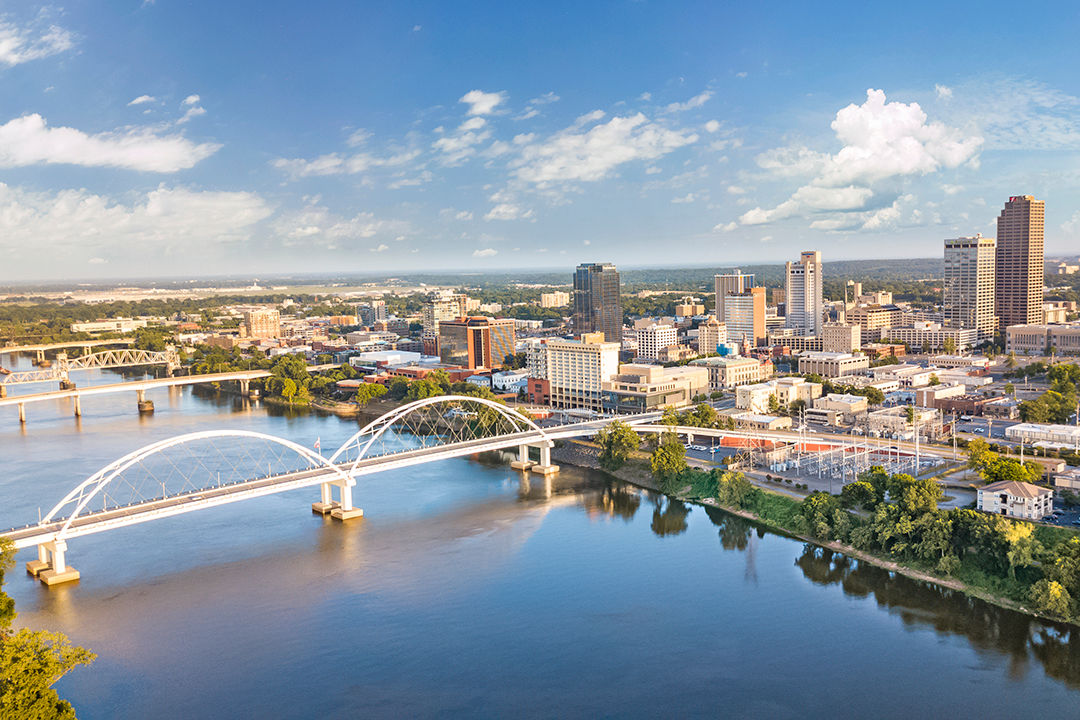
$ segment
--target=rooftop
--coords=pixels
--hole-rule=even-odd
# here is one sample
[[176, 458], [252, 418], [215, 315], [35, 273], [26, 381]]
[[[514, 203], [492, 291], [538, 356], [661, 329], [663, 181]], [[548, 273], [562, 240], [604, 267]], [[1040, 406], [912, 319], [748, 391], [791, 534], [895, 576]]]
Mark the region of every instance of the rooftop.
[[1046, 494], [1052, 493], [1052, 490], [1024, 482], [1003, 480], [998, 482], [992, 483], [981, 488], [980, 491], [995, 493], [1003, 492], [1016, 497], [1032, 498], [1036, 498]]

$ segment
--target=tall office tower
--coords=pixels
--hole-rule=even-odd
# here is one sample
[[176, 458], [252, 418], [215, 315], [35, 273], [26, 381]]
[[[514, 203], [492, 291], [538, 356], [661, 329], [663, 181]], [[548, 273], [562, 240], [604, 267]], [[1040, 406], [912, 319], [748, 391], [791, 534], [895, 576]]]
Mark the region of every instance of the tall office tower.
[[440, 321], [438, 326], [439, 350], [441, 362], [472, 369], [484, 368], [490, 369], [502, 366], [506, 356], [515, 353], [515, 328], [513, 319], [497, 319], [475, 316]]
[[786, 262], [786, 302], [785, 327], [796, 329], [801, 335], [819, 335], [824, 311], [821, 252], [817, 251], [802, 252], [798, 263]]
[[388, 316], [385, 300], [373, 300], [371, 304], [374, 322], [387, 322]]
[[1042, 322], [1042, 312], [1044, 277], [1044, 225], [1045, 203], [1027, 195], [1010, 197], [998, 219], [995, 264], [995, 310], [1000, 328], [1022, 324], [1034, 324]]
[[430, 334], [437, 334], [440, 321], [462, 318], [467, 316], [466, 295], [446, 290], [440, 290], [429, 295], [423, 306], [423, 324], [424, 332]]
[[767, 340], [765, 318], [766, 308], [764, 287], [757, 287], [740, 294], [729, 294], [724, 297], [725, 323], [728, 339], [737, 342], [747, 342], [752, 346], [756, 346]]
[[716, 306], [715, 313], [717, 318], [722, 322], [725, 316], [725, 296], [730, 295], [738, 295], [748, 292], [754, 285], [754, 274], [742, 274], [740, 270], [736, 269], [732, 274], [718, 274], [714, 276], [714, 285]]
[[256, 309], [244, 313], [244, 327], [247, 338], [266, 339], [281, 338], [280, 315], [277, 309]]
[[994, 239], [977, 235], [973, 237], [946, 239], [944, 246], [944, 279], [943, 302], [944, 319], [949, 326], [977, 330], [979, 340], [992, 339], [996, 328], [995, 307], [995, 261], [996, 243]]
[[574, 332], [579, 335], [589, 333], [603, 333], [605, 342], [622, 342], [622, 311], [619, 293], [619, 274], [614, 264], [607, 263], [579, 264], [574, 275], [573, 294], [573, 318]]

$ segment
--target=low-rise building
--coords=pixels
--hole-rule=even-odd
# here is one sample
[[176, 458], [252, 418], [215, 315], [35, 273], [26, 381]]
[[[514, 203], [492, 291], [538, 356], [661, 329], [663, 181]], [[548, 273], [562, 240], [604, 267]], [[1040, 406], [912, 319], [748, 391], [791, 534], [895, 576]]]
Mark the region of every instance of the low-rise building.
[[773, 369], [772, 361], [761, 361], [756, 359], [737, 356], [701, 358], [690, 362], [690, 366], [705, 367], [709, 373], [709, 384], [710, 390], [722, 390], [745, 384], [758, 382], [771, 376]]
[[771, 431], [786, 430], [791, 428], [793, 423], [791, 418], [786, 416], [776, 416], [747, 412], [741, 412], [730, 415], [738, 429], [747, 429], [765, 431]]
[[1080, 355], [1080, 321], [1060, 324], [1017, 325], [1006, 327], [1006, 352], [1022, 355], [1046, 355], [1052, 347], [1058, 355]]
[[808, 405], [822, 394], [822, 384], [807, 381], [802, 378], [786, 377], [736, 388], [736, 408], [747, 410], [753, 413], [767, 413], [770, 409], [770, 398], [775, 398], [776, 407], [787, 406], [799, 399]]
[[89, 333], [102, 332], [110, 332], [129, 333], [139, 328], [143, 328], [147, 326], [147, 320], [125, 318], [117, 318], [113, 319], [106, 319], [86, 322], [74, 323], [70, 326], [71, 332], [85, 332]]
[[828, 352], [818, 352], [816, 353], [805, 353], [799, 356], [798, 368], [799, 374], [817, 374], [824, 378], [837, 378], [846, 375], [852, 375], [869, 368], [869, 357], [859, 354]]
[[858, 395], [831, 393], [814, 400], [812, 409], [836, 413], [842, 422], [853, 422], [868, 413], [869, 403], [866, 397]]
[[518, 392], [524, 390], [527, 384], [528, 374], [528, 370], [510, 370], [493, 373], [491, 376], [491, 384], [494, 391], [499, 392]]
[[706, 368], [687, 366], [666, 368], [662, 366], [643, 364], [625, 364], [620, 367], [618, 374], [603, 383], [603, 411], [617, 413], [637, 413], [653, 411], [668, 407], [683, 407], [691, 404], [693, 397], [708, 391], [709, 374]]
[[977, 489], [977, 508], [985, 512], [1030, 520], [1039, 520], [1051, 512], [1053, 508], [1053, 491], [1048, 488], [1040, 487], [1029, 483], [1013, 481], [999, 481]]
[[873, 369], [873, 377], [878, 380], [894, 380], [898, 382], [900, 387], [908, 388], [928, 385], [936, 374], [935, 369], [915, 364], [897, 364], [881, 366]]
[[660, 349], [657, 356], [657, 360], [662, 363], [671, 362], [679, 362], [697, 357], [698, 352], [688, 345], [680, 345], [676, 344]]
[[1062, 496], [1065, 492], [1070, 492], [1076, 495], [1080, 496], [1080, 468], [1073, 468], [1066, 471], [1056, 474], [1054, 478], [1054, 492], [1058, 497]]
[[978, 355], [972, 355], [968, 356], [960, 355], [948, 355], [942, 354], [933, 356], [929, 358], [929, 365], [940, 368], [954, 368], [968, 370], [988, 370], [992, 362], [986, 356]]
[[826, 323], [822, 326], [821, 337], [822, 345], [821, 350], [825, 352], [853, 353], [861, 349], [861, 328], [858, 324], [836, 323]]
[[1044, 443], [1074, 449], [1080, 447], [1080, 427], [1060, 424], [1019, 423], [1005, 429], [1005, 438], [1014, 442], [1022, 442], [1027, 444]]
[[943, 327], [940, 323], [927, 321], [915, 321], [911, 327], [889, 327], [881, 329], [881, 337], [895, 342], [904, 343], [913, 348], [928, 348], [932, 351], [945, 349], [948, 340], [956, 350], [964, 350], [975, 346], [979, 341], [978, 330], [971, 328]]
[[964, 395], [966, 391], [965, 385], [959, 384], [940, 384], [921, 387], [915, 390], [915, 404], [921, 407], [935, 408], [939, 407], [938, 401], [948, 398], [959, 397]]

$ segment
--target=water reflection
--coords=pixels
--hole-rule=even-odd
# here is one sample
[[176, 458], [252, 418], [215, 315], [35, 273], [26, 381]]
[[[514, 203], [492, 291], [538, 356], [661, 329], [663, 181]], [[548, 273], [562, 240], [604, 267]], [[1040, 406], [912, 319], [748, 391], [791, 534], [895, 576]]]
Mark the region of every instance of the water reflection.
[[651, 527], [653, 533], [660, 537], [675, 536], [683, 533], [688, 529], [687, 517], [691, 509], [684, 503], [670, 498], [663, 499], [659, 496], [655, 496]]
[[1062, 681], [1073, 688], [1080, 687], [1080, 641], [1073, 627], [1047, 623], [1029, 616], [993, 605], [951, 589], [913, 579], [808, 543], [795, 563], [809, 581], [821, 585], [840, 585], [846, 595], [863, 598], [873, 597], [879, 606], [898, 616], [910, 628], [931, 628], [937, 632], [964, 637], [977, 651], [1005, 654], [1009, 659], [1008, 676], [1019, 680], [1029, 672], [1033, 660], [1040, 663], [1047, 675]]

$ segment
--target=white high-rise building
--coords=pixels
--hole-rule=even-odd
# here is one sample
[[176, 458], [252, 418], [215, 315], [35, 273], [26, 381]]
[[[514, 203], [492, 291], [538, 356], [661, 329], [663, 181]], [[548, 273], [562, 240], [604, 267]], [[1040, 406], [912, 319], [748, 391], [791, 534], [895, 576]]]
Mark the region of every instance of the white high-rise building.
[[754, 274], [743, 274], [737, 268], [733, 273], [725, 274], [718, 274], [714, 276], [715, 301], [715, 315], [721, 322], [725, 317], [725, 303], [727, 295], [738, 295], [748, 292], [754, 285]]
[[980, 340], [992, 339], [997, 325], [995, 313], [995, 270], [996, 242], [994, 238], [987, 238], [977, 236], [944, 240], [944, 279], [943, 302], [944, 320], [949, 327], [975, 329]]
[[785, 327], [796, 329], [802, 335], [819, 335], [823, 321], [824, 308], [821, 252], [817, 251], [802, 252], [798, 263], [786, 262], [786, 314]]
[[677, 344], [677, 331], [674, 326], [663, 324], [652, 324], [647, 327], [637, 330], [637, 358], [641, 359], [656, 360], [661, 350]]
[[707, 321], [699, 325], [698, 329], [699, 333], [697, 343], [698, 352], [702, 354], [710, 354], [718, 352], [718, 346], [727, 342], [727, 330], [725, 324], [717, 321], [715, 317], [710, 317]]

